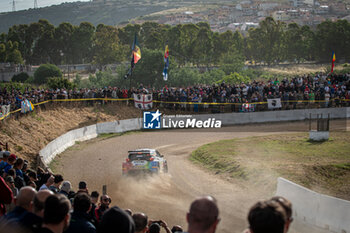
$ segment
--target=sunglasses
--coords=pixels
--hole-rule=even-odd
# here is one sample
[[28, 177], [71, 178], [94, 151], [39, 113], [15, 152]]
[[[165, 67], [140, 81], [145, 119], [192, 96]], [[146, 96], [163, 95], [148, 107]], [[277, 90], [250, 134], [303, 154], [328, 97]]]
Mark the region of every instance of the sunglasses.
[[106, 198], [102, 200], [105, 201], [111, 202], [111, 199], [110, 198]]

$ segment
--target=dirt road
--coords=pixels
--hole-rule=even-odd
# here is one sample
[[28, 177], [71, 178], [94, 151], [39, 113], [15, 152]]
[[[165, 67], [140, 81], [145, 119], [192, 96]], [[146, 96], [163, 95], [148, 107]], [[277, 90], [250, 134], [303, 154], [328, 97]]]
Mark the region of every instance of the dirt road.
[[[71, 181], [75, 190], [80, 180], [86, 181], [90, 191], [97, 190], [101, 193], [102, 185], [107, 185], [107, 192], [111, 196], [113, 205], [117, 205], [123, 208], [129, 208], [136, 212], [144, 212], [153, 220], [163, 219], [171, 226], [177, 224], [187, 227], [185, 216], [191, 202], [196, 196], [208, 194], [215, 196], [218, 200], [221, 219], [217, 232], [242, 232], [248, 225], [246, 218], [250, 206], [260, 199], [270, 198], [276, 190], [267, 189], [267, 183], [276, 182], [275, 179], [263, 184], [244, 185], [236, 181], [228, 180], [218, 175], [209, 172], [191, 163], [188, 159], [190, 153], [201, 145], [223, 139], [284, 133], [294, 131], [308, 131], [307, 122], [295, 122], [294, 123], [264, 124], [259, 124], [248, 126], [237, 126], [225, 128], [224, 132], [215, 132], [195, 130], [175, 130], [131, 133], [126, 135], [105, 139], [97, 139], [80, 143], [69, 149], [57, 157], [53, 165], [55, 172], [63, 174], [64, 178]], [[127, 155], [127, 151], [138, 148], [156, 148], [163, 154], [168, 161], [169, 170], [168, 174], [140, 179], [121, 177], [121, 166]], [[298, 229], [293, 229], [289, 232], [322, 232], [319, 230], [314, 230], [301, 224], [295, 224]]]

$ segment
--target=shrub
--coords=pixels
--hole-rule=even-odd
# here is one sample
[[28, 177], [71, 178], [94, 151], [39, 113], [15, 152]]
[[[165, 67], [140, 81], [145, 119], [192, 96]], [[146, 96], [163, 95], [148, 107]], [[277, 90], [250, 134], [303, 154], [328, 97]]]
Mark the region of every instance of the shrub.
[[35, 71], [34, 76], [34, 82], [37, 84], [43, 84], [47, 83], [48, 79], [51, 77], [62, 77], [62, 74], [59, 68], [56, 66], [52, 64], [43, 64]]
[[22, 83], [26, 81], [29, 77], [29, 76], [26, 72], [22, 72], [16, 75], [13, 75], [12, 79], [10, 80], [13, 82], [20, 82]]
[[67, 79], [66, 78], [58, 77], [52, 77], [54, 78], [49, 78], [47, 82], [47, 86], [52, 89], [61, 89], [63, 88], [68, 89], [72, 89], [76, 86], [74, 84]]

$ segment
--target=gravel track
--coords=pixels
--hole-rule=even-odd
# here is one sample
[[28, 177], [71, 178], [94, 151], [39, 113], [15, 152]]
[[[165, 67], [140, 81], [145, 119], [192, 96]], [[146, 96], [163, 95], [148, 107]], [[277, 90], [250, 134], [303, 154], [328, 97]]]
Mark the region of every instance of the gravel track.
[[[63, 174], [64, 178], [72, 182], [73, 188], [77, 187], [79, 181], [83, 180], [87, 182], [89, 191], [97, 190], [101, 193], [102, 185], [107, 185], [107, 193], [112, 197], [112, 205], [117, 205], [124, 209], [129, 208], [135, 212], [144, 212], [153, 220], [163, 219], [171, 226], [180, 223], [186, 230], [187, 226], [185, 217], [191, 202], [196, 196], [208, 194], [215, 196], [218, 200], [221, 219], [217, 232], [242, 232], [248, 225], [246, 217], [250, 207], [258, 200], [269, 198], [274, 194], [275, 190], [266, 190], [266, 184], [244, 185], [234, 180], [229, 180], [205, 170], [195, 165], [188, 160], [190, 153], [198, 147], [205, 144], [223, 139], [286, 133], [300, 131], [306, 132], [308, 128], [307, 122], [291, 122], [289, 123], [262, 124], [226, 127], [220, 132], [193, 130], [174, 130], [132, 133], [121, 136], [105, 139], [99, 138], [79, 144], [67, 150], [56, 158], [54, 165], [55, 172]], [[168, 159], [169, 173], [143, 178], [126, 178], [121, 176], [121, 166], [127, 155], [127, 151], [139, 148], [156, 148]], [[294, 229], [289, 232], [323, 232], [319, 229], [316, 230], [297, 222]], [[333, 127], [344, 127], [344, 121], [334, 121]]]

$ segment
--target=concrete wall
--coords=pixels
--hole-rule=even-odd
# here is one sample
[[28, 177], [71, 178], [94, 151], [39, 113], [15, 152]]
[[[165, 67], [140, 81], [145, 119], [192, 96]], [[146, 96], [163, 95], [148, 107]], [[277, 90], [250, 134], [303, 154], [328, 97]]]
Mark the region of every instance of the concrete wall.
[[349, 219], [350, 215], [350, 202], [348, 201], [321, 194], [315, 192], [282, 178], [278, 178], [278, 181], [276, 195], [282, 196], [290, 200], [293, 205], [293, 216], [294, 218], [330, 231], [330, 232], [345, 233], [350, 233], [350, 223]]
[[61, 153], [67, 149], [69, 147], [75, 144], [76, 141], [83, 141], [91, 139], [96, 137], [97, 135], [96, 125], [92, 125], [90, 126], [89, 126], [73, 130], [70, 131], [62, 135], [51, 142], [44, 148], [39, 152], [39, 158], [40, 156], [42, 162], [47, 165], [48, 164], [53, 160], [56, 155]]
[[194, 118], [204, 120], [210, 118], [214, 118], [218, 120], [221, 120], [223, 125], [232, 125], [239, 124], [256, 123], [273, 122], [292, 121], [305, 120], [309, 118], [310, 112], [313, 118], [316, 118], [316, 114], [323, 114], [324, 119], [330, 114], [331, 119], [348, 118], [350, 117], [350, 107], [346, 108], [336, 108], [314, 109], [288, 110], [280, 111], [253, 112], [241, 113], [232, 113], [214, 114], [210, 114], [196, 115]]

